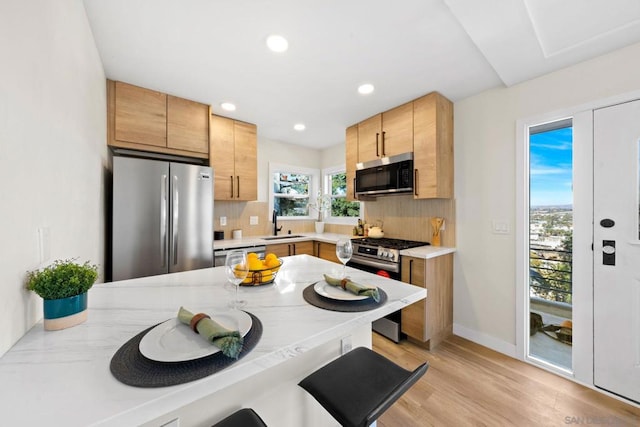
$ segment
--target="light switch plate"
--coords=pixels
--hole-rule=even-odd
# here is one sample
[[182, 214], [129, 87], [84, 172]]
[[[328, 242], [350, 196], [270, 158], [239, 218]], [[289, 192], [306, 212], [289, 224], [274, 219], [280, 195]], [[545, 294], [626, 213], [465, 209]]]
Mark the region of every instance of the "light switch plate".
[[504, 221], [492, 221], [492, 232], [495, 234], [509, 234], [510, 232], [510, 227], [508, 222]]
[[221, 216], [220, 219], [220, 225], [222, 226], [226, 226], [227, 224], [227, 220], [226, 216]]
[[259, 217], [257, 216], [250, 216], [250, 225], [258, 225], [259, 223]]

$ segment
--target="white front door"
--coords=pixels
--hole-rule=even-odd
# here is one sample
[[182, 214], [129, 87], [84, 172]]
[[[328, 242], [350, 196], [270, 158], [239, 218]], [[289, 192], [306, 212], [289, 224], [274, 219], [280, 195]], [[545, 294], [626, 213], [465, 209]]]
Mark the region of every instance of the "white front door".
[[640, 100], [600, 109], [594, 111], [594, 239], [593, 243], [594, 269], [594, 382], [596, 386], [640, 403], [640, 248], [639, 183], [640, 104]]

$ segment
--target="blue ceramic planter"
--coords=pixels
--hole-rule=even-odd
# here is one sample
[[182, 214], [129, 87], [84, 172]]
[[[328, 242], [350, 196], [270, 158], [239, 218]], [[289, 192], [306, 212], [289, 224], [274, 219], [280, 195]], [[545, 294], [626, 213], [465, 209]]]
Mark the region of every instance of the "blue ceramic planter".
[[44, 326], [46, 330], [54, 330], [63, 329], [83, 322], [87, 319], [86, 309], [87, 311], [88, 293], [82, 294], [66, 298], [51, 300], [43, 300], [44, 306]]

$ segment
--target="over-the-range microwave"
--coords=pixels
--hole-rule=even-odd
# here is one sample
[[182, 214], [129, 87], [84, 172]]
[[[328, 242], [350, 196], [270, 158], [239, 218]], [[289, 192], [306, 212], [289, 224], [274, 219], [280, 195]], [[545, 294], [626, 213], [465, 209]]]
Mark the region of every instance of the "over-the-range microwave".
[[355, 189], [356, 196], [375, 196], [408, 193], [413, 191], [414, 182], [413, 163], [413, 153], [405, 153], [395, 156], [382, 158], [362, 163], [356, 164]]

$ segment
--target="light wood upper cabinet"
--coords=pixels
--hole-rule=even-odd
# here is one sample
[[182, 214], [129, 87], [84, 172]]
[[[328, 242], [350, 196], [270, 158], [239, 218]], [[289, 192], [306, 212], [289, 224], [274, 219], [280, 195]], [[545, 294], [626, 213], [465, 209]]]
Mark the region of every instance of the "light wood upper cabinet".
[[357, 124], [358, 131], [357, 150], [358, 155], [357, 162], [361, 163], [377, 159], [381, 157], [381, 146], [380, 148], [382, 129], [382, 115], [378, 114]]
[[388, 157], [413, 151], [413, 125], [414, 118], [413, 103], [410, 102], [382, 113], [381, 157]]
[[358, 161], [358, 125], [352, 125], [346, 129], [346, 184], [347, 188], [346, 193], [346, 199], [349, 201], [356, 201], [355, 192], [355, 176], [356, 164]]
[[414, 198], [420, 199], [431, 198], [453, 198], [454, 188], [453, 178], [454, 172], [453, 143], [453, 105], [449, 100], [437, 93], [432, 93], [413, 101], [414, 115], [414, 179]]
[[211, 128], [210, 137], [210, 165], [214, 170], [215, 178], [214, 200], [252, 201], [257, 199], [257, 129], [255, 125], [211, 114], [210, 124]]
[[433, 92], [411, 102], [404, 104], [347, 128], [346, 135], [346, 161], [348, 200], [355, 200], [354, 190], [355, 164], [409, 152], [414, 152], [414, 199], [452, 198], [454, 194], [453, 127], [453, 104], [439, 93]]
[[178, 149], [205, 153], [209, 153], [209, 125], [210, 107], [207, 105], [184, 99], [169, 95], [167, 97], [167, 147]]
[[420, 258], [406, 257], [401, 258], [402, 281], [426, 288], [427, 292], [427, 298], [402, 309], [402, 332], [406, 333], [413, 341], [421, 344], [429, 349], [433, 349], [442, 341], [452, 334], [453, 326], [453, 253], [425, 260]]
[[209, 146], [209, 106], [125, 83], [107, 80], [107, 142], [109, 146], [153, 152], [203, 158], [208, 158]]
[[236, 192], [239, 200], [253, 201], [257, 199], [257, 127], [252, 124], [236, 121], [234, 122], [235, 141], [235, 152]]
[[358, 162], [362, 163], [384, 157], [410, 152], [413, 150], [413, 104], [410, 102], [380, 114], [378, 114], [358, 124], [358, 139], [357, 144]]
[[167, 131], [166, 122], [167, 114], [166, 104], [167, 96], [162, 93], [120, 82], [114, 82], [115, 108], [115, 139], [124, 142], [162, 147], [167, 147]]

